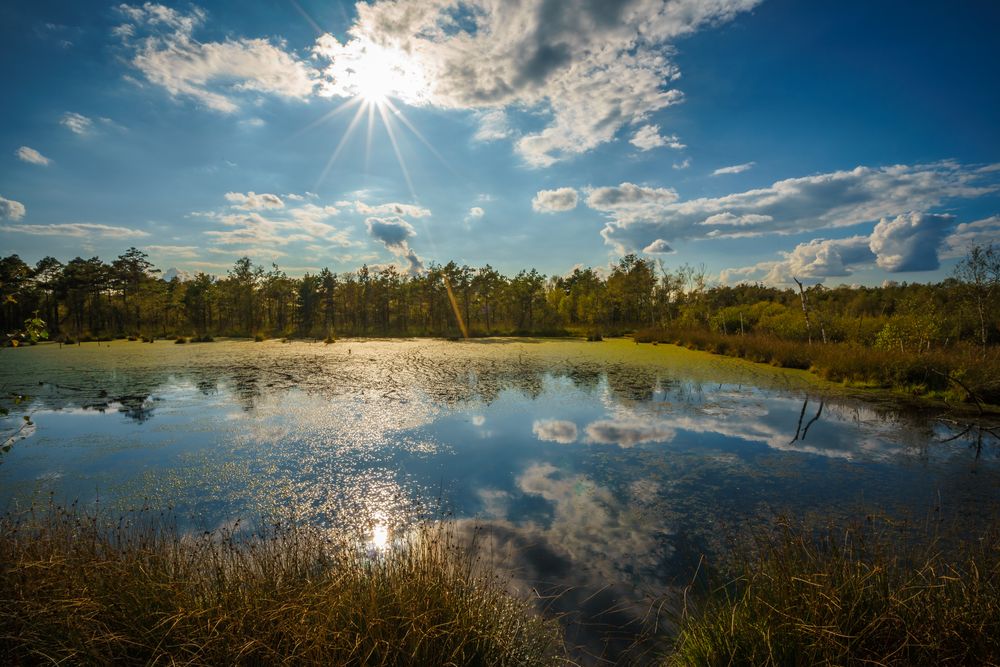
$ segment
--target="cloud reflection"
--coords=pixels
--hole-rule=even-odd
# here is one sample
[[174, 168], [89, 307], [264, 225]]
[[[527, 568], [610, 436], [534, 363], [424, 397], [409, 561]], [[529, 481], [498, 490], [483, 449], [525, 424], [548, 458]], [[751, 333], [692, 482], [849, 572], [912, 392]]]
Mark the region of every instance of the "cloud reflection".
[[539, 440], [556, 442], [563, 444], [569, 444], [575, 442], [578, 436], [578, 431], [575, 423], [567, 420], [535, 420], [533, 424], [532, 431]]

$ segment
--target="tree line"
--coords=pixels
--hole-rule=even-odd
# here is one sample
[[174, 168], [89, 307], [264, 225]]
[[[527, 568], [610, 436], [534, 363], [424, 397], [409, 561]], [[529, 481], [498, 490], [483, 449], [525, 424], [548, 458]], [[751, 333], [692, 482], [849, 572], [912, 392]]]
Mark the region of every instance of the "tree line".
[[97, 258], [75, 258], [65, 263], [49, 256], [30, 266], [15, 254], [0, 259], [0, 326], [3, 332], [19, 331], [32, 317], [44, 321], [51, 339], [70, 340], [131, 336], [298, 336], [330, 339], [339, 336], [438, 336], [572, 333], [598, 336], [651, 327], [705, 330], [732, 335], [763, 334], [787, 340], [850, 342], [917, 352], [968, 341], [984, 347], [1000, 340], [1000, 250], [991, 245], [972, 247], [950, 277], [939, 283], [886, 284], [880, 287], [816, 286], [786, 289], [761, 284], [711, 285], [704, 269], [685, 264], [674, 269], [630, 253], [606, 271], [580, 267], [563, 276], [546, 276], [531, 268], [508, 277], [488, 265], [478, 268], [452, 263], [431, 266], [419, 276], [405, 275], [392, 266], [337, 273], [327, 269], [295, 279], [273, 264], [267, 269], [242, 256], [223, 277], [199, 272], [188, 280], [164, 279], [144, 252], [133, 247], [109, 263]]

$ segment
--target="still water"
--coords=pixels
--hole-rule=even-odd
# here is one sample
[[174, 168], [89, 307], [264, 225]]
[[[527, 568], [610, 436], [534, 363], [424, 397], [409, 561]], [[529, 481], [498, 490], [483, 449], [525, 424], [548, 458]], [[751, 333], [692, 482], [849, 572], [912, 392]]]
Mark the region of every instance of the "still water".
[[875, 512], [917, 521], [944, 508], [957, 514], [982, 512], [1000, 502], [1000, 447], [989, 433], [982, 438], [933, 409], [913, 410], [866, 402], [803, 372], [791, 372], [675, 348], [616, 340], [601, 342], [511, 339], [466, 342], [353, 340], [334, 344], [231, 341], [203, 344], [114, 342], [61, 348], [53, 344], [0, 352], [0, 386], [5, 394], [30, 394], [3, 422], [3, 438], [15, 431], [26, 413], [33, 422], [0, 460], [0, 509], [13, 510], [50, 499], [114, 508], [170, 506], [185, 523], [209, 529], [236, 520], [280, 517], [362, 532], [377, 548], [386, 548], [421, 514], [449, 515], [459, 526], [479, 526], [489, 535], [492, 553], [541, 596], [559, 591], [555, 610], [591, 607], [612, 626], [636, 610], [688, 574], [699, 553], [721, 549], [729, 529], [742, 523], [771, 520], [779, 512], [837, 518]]

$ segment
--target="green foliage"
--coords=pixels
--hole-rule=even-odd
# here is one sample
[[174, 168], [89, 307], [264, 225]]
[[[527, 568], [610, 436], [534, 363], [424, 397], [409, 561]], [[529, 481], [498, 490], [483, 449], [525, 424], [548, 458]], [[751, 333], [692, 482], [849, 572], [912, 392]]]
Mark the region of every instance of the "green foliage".
[[[241, 257], [223, 277], [199, 273], [190, 280], [162, 280], [142, 252], [131, 248], [108, 265], [97, 258], [74, 258], [64, 265], [49, 257], [30, 267], [15, 255], [0, 259], [0, 331], [20, 330], [26, 318], [44, 320], [45, 325], [34, 330], [77, 340], [124, 335], [150, 338], [223, 336], [307, 337], [323, 340], [333, 336], [434, 336], [489, 335], [627, 331], [655, 327], [733, 335], [757, 334], [791, 342], [807, 342], [810, 338], [797, 291], [761, 285], [710, 285], [703, 269], [685, 264], [672, 269], [632, 254], [622, 258], [607, 272], [578, 266], [569, 275], [548, 277], [530, 269], [506, 277], [488, 265], [478, 268], [448, 262], [411, 275], [390, 266], [336, 274], [326, 270], [293, 279], [276, 266], [257, 266], [247, 257]], [[936, 285], [890, 284], [880, 287], [813, 286], [805, 290], [811, 316], [812, 340], [873, 346], [916, 354], [975, 340], [983, 352], [1000, 338], [1000, 253], [991, 247], [971, 249], [952, 278]]]
[[268, 523], [253, 531], [225, 530], [200, 534], [181, 534], [166, 518], [146, 512], [130, 513], [109, 523], [78, 511], [51, 507], [36, 514], [0, 519], [0, 663], [33, 664], [41, 660], [71, 664], [169, 664], [214, 665], [252, 664], [379, 665], [565, 665], [558, 623], [536, 616], [527, 602], [510, 597], [495, 574], [481, 569], [471, 550], [443, 525], [423, 525], [388, 554], [368, 553], [349, 536], [334, 536], [308, 528]]

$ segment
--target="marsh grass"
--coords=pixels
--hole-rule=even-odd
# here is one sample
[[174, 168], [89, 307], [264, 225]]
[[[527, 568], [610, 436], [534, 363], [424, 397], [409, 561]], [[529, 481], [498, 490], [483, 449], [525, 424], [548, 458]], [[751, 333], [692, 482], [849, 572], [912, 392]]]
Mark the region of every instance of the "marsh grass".
[[671, 665], [991, 665], [1000, 664], [1000, 536], [994, 528], [979, 539], [918, 539], [878, 529], [877, 522], [848, 529], [828, 529], [819, 531], [783, 522], [776, 528], [755, 533], [749, 544], [735, 550], [737, 558], [724, 569], [710, 593], [683, 613], [673, 653], [666, 661]]
[[427, 524], [389, 553], [371, 553], [345, 538], [332, 538], [314, 529], [276, 524], [251, 532], [237, 528], [183, 535], [167, 517], [147, 512], [129, 513], [110, 523], [73, 508], [52, 508], [0, 520], [0, 663], [139, 664], [514, 665], [560, 663], [563, 649], [558, 625], [533, 613], [528, 603], [511, 597], [494, 574], [482, 571], [470, 550], [439, 524]]

